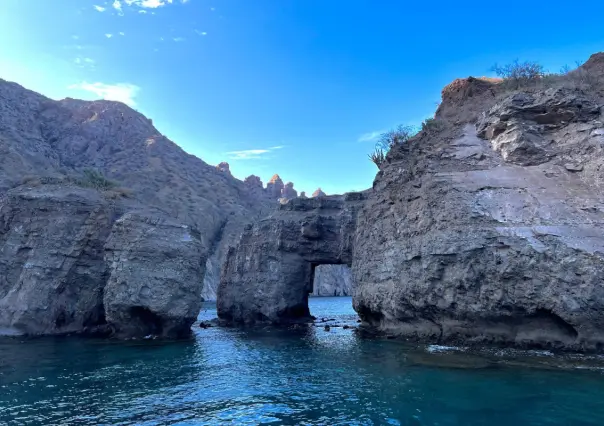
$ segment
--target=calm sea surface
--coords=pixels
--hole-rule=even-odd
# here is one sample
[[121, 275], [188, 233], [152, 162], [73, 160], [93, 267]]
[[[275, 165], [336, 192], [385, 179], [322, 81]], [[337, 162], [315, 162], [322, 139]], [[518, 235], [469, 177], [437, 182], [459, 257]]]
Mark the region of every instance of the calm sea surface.
[[[345, 329], [342, 325], [357, 326], [350, 298], [313, 298], [310, 303], [312, 314], [327, 322], [301, 329], [279, 330], [272, 329], [244, 330], [213, 327], [206, 329], [195, 328], [194, 339], [170, 343], [153, 341], [119, 342], [72, 338], [0, 339], [0, 424], [90, 425], [111, 424], [253, 425], [257, 424], [294, 425], [537, 425], [604, 425], [604, 360], [598, 357], [560, 356], [545, 352], [523, 352], [488, 350], [474, 355], [462, 349], [437, 346], [411, 346], [397, 341], [360, 338], [353, 328]], [[215, 305], [207, 304], [199, 318], [205, 320], [215, 317]], [[324, 324], [332, 324], [328, 332]]]

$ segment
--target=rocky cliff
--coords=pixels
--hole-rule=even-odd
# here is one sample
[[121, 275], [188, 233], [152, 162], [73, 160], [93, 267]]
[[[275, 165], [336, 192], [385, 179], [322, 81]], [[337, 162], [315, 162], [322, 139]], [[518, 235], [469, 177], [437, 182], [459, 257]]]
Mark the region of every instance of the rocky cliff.
[[150, 120], [123, 104], [107, 101], [89, 102], [71, 99], [53, 101], [13, 83], [0, 80], [0, 332], [40, 334], [109, 330], [119, 336], [147, 335], [178, 336], [184, 334], [198, 313], [204, 275], [207, 283], [217, 276], [225, 244], [240, 232], [244, 223], [260, 214], [268, 205], [266, 200], [250, 191], [248, 185], [232, 177], [227, 163], [213, 167], [186, 153], [155, 129]]
[[[391, 334], [443, 342], [485, 342], [570, 349], [595, 350], [604, 348], [604, 198], [602, 174], [604, 167], [604, 132], [603, 101], [600, 75], [592, 75], [587, 87], [571, 75], [543, 81], [512, 92], [500, 82], [476, 79], [458, 80], [443, 91], [443, 101], [433, 122], [408, 143], [393, 149], [374, 182], [374, 190], [358, 219], [352, 267], [355, 281], [354, 307], [367, 325]], [[580, 73], [604, 59], [603, 54], [594, 55]]]
[[286, 322], [308, 317], [307, 295], [316, 264], [340, 263], [353, 265], [353, 303], [366, 328], [393, 336], [466, 345], [480, 343], [601, 351], [604, 347], [604, 187], [604, 54], [596, 54], [582, 67], [564, 76], [547, 76], [523, 83], [471, 78], [456, 80], [443, 90], [443, 98], [434, 119], [425, 121], [421, 131], [406, 143], [392, 147], [378, 173], [372, 189], [351, 204], [318, 194], [315, 198], [293, 200], [272, 216], [247, 228], [236, 246], [230, 249], [221, 275], [218, 309], [220, 317], [231, 322]]

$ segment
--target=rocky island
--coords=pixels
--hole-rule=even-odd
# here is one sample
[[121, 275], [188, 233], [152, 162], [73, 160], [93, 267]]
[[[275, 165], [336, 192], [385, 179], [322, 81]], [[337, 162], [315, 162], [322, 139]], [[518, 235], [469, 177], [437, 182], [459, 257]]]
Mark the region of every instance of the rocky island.
[[276, 175], [264, 186], [256, 175], [241, 181], [232, 176], [228, 163], [211, 166], [185, 152], [156, 130], [147, 118], [121, 103], [107, 101], [51, 100], [12, 83], [0, 80], [0, 334], [100, 334], [124, 338], [148, 336], [177, 337], [187, 335], [204, 299], [217, 299], [218, 315], [226, 323], [239, 324], [303, 322], [309, 320], [308, 295], [353, 295], [353, 304], [365, 328], [388, 335], [437, 342], [483, 343], [596, 351], [604, 348], [604, 213], [602, 168], [604, 164], [603, 88], [604, 54], [599, 53], [569, 75], [544, 77], [530, 85], [511, 87], [506, 81], [468, 77], [445, 86], [437, 113], [408, 141], [391, 145], [370, 190], [342, 195], [326, 195], [319, 187], [310, 199]]
[[367, 327], [390, 335], [436, 342], [479, 343], [600, 351], [604, 346], [604, 200], [601, 173], [604, 166], [604, 132], [603, 99], [604, 54], [598, 52], [578, 69], [564, 76], [544, 76], [526, 86], [511, 88], [507, 81], [471, 78], [457, 80], [443, 89], [442, 100], [434, 118], [425, 122], [421, 131], [406, 143], [392, 145], [369, 192], [342, 198], [320, 197], [321, 203], [296, 199], [269, 218], [246, 228], [237, 245], [229, 250], [221, 279], [218, 312], [224, 320], [244, 323], [267, 322], [286, 323], [308, 318], [306, 296], [310, 290], [314, 268], [320, 263], [342, 263], [353, 267], [353, 306]]

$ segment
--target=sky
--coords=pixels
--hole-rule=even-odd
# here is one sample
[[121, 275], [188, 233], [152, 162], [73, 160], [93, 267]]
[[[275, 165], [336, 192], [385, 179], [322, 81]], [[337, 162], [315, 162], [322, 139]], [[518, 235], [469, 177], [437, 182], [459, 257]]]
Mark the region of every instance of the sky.
[[510, 62], [515, 59], [540, 61], [550, 72], [587, 59], [591, 53], [604, 50], [604, 1], [581, 0], [579, 7], [557, 0], [546, 2], [510, 1], [502, 2], [444, 1], [346, 0], [0, 0], [0, 76], [57, 100], [66, 97], [121, 100], [152, 119], [157, 129], [184, 149], [211, 164], [227, 161], [238, 179], [255, 173], [266, 183], [275, 172], [309, 194], [319, 187], [329, 194], [370, 188], [377, 170], [367, 157], [380, 133], [399, 125], [417, 125], [435, 112], [442, 87], [458, 77], [491, 75], [492, 64]]

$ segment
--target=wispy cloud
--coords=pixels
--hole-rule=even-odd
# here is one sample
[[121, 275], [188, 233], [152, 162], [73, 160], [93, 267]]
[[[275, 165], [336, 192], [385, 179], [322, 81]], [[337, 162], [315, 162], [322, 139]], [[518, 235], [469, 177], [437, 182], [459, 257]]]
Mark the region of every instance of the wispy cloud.
[[95, 62], [93, 59], [85, 57], [84, 58], [80, 57], [77, 57], [74, 61], [74, 62], [78, 67], [83, 68], [94, 68]]
[[208, 35], [207, 34], [207, 32], [203, 31], [202, 31], [195, 29], [194, 32], [199, 35], [202, 36]]
[[378, 130], [380, 131], [374, 131], [366, 133], [363, 134], [359, 136], [358, 141], [359, 142], [371, 142], [377, 140], [380, 136], [382, 134], [386, 131], [382, 130]]
[[260, 149], [255, 149], [236, 151], [227, 152], [226, 154], [230, 160], [253, 160], [260, 159], [264, 157], [268, 154], [276, 150], [284, 148], [284, 146], [275, 146], [270, 148]]
[[113, 34], [108, 33], [104, 35], [106, 36], [104, 37], [111, 38], [113, 37]]
[[184, 37], [174, 37], [172, 40], [175, 42], [182, 42], [186, 40]]
[[156, 8], [164, 6], [168, 4], [172, 4], [174, 0], [124, 0], [128, 6], [134, 6], [144, 8]]
[[94, 5], [94, 8], [99, 12], [103, 12], [107, 9], [105, 7], [97, 5]]
[[76, 89], [86, 91], [94, 94], [102, 99], [122, 102], [132, 107], [136, 105], [135, 98], [140, 90], [139, 86], [127, 83], [107, 84], [99, 82], [93, 83], [82, 82], [77, 84], [71, 85], [67, 88], [72, 89]]

